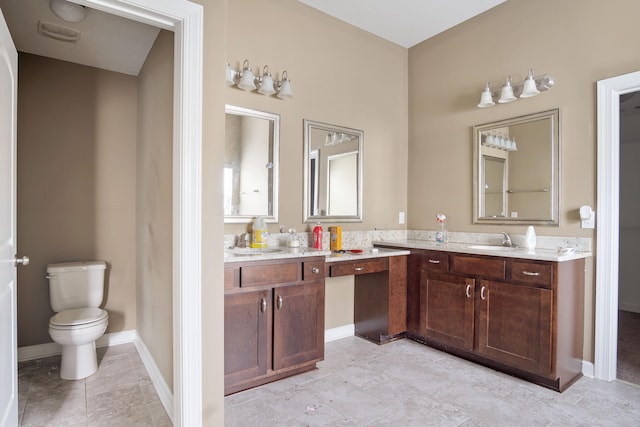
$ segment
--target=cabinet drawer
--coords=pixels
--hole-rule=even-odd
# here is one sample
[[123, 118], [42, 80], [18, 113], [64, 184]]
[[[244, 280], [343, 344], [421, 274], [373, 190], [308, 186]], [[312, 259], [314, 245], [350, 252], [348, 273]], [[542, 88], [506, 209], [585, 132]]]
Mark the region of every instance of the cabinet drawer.
[[264, 265], [246, 266], [240, 267], [240, 286], [244, 287], [259, 286], [273, 284], [288, 283], [298, 281], [298, 262], [294, 263], [287, 263]]
[[505, 279], [506, 263], [504, 259], [489, 257], [475, 257], [456, 255], [452, 255], [450, 260], [451, 264], [451, 272], [475, 276], [481, 276], [485, 278]]
[[447, 272], [449, 268], [449, 257], [447, 253], [441, 252], [426, 252], [422, 257], [420, 265], [422, 270], [430, 271]]
[[343, 261], [334, 263], [330, 267], [330, 277], [365, 274], [389, 270], [388, 269], [388, 257], [384, 258], [358, 261]]
[[543, 263], [522, 262], [518, 261], [511, 261], [511, 280], [525, 283], [538, 285], [550, 288], [552, 286], [553, 278], [553, 269], [551, 264]]
[[306, 281], [311, 281], [319, 279], [325, 276], [325, 261], [304, 261], [303, 264], [303, 275], [302, 279]]

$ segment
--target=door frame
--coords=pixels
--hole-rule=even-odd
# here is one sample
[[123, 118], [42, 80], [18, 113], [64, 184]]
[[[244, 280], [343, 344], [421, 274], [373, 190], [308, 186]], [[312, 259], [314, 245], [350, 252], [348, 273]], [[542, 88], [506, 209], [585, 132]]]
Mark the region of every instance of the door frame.
[[619, 190], [620, 134], [619, 130], [620, 118], [620, 95], [640, 90], [640, 71], [597, 81], [597, 186], [596, 271], [595, 343], [594, 366], [595, 378], [610, 381], [616, 380], [617, 360], [619, 249]]
[[202, 137], [202, 75], [203, 53], [203, 6], [185, 0], [69, 0], [101, 11], [174, 32], [173, 153], [173, 279], [173, 408], [172, 421], [175, 426], [202, 426], [202, 357], [201, 326], [201, 205], [202, 173], [201, 167]]

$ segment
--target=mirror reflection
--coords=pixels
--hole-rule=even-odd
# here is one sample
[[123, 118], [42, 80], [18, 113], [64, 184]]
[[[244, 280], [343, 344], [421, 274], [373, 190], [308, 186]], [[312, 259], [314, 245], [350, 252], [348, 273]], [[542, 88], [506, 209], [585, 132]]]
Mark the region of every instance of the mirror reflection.
[[327, 222], [331, 221], [352, 222], [362, 222], [362, 165], [363, 131], [317, 122], [304, 119], [304, 197], [305, 203], [304, 212], [305, 222]]
[[558, 225], [559, 205], [559, 109], [542, 112], [474, 127], [474, 223], [510, 224], [517, 223]]
[[226, 105], [225, 136], [224, 183], [224, 205], [225, 223], [249, 223], [257, 216], [263, 216], [269, 222], [277, 222], [279, 137], [279, 115], [234, 106]]

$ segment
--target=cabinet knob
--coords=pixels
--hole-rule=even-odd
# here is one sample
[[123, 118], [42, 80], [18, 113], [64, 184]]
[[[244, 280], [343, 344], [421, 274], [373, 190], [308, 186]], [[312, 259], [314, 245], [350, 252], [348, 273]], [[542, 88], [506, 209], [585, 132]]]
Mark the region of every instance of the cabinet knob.
[[440, 262], [440, 260], [429, 259], [428, 262], [432, 264], [439, 264]]
[[313, 274], [318, 274], [320, 270], [319, 269], [318, 267], [313, 267], [311, 271], [312, 271]]
[[280, 294], [279, 296], [278, 294], [277, 299], [277, 308], [278, 310], [282, 309], [283, 304], [283, 300]]
[[467, 298], [471, 298], [471, 292], [470, 294], [471, 289], [471, 285], [469, 284], [467, 284], [465, 293]]
[[261, 304], [260, 309], [262, 313], [265, 313], [267, 308], [267, 302], [265, 298], [261, 298]]
[[485, 288], [486, 290], [485, 286], [482, 286], [481, 291], [481, 299], [484, 300], [486, 299], [485, 294], [484, 294], [485, 292]]
[[355, 269], [353, 270], [358, 271], [364, 271], [365, 269], [365, 267], [355, 267]]

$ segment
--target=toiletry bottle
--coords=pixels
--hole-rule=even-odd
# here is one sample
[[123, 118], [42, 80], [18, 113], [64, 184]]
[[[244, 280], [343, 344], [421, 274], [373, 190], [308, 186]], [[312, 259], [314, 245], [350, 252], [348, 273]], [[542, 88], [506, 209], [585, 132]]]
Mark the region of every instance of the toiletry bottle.
[[535, 231], [533, 226], [528, 226], [525, 236], [525, 245], [526, 249], [531, 250], [535, 249], [536, 245], [536, 236]]
[[252, 248], [268, 248], [268, 230], [263, 217], [258, 216], [253, 224], [253, 241], [251, 244]]
[[317, 223], [313, 230], [312, 234], [313, 236], [313, 247], [317, 249], [322, 249], [322, 235], [323, 231], [322, 226], [318, 223]]
[[330, 249], [332, 252], [341, 251], [342, 249], [342, 226], [333, 226], [329, 227], [330, 239]]

